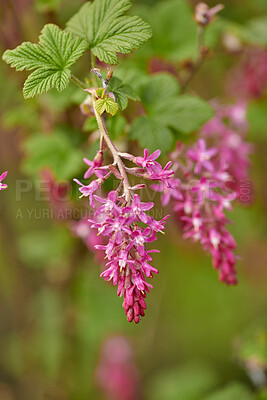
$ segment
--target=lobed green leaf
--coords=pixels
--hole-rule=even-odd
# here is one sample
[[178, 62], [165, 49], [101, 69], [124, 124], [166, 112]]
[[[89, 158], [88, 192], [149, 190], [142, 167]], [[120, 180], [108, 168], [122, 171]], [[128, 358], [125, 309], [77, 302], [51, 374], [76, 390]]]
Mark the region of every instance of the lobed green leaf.
[[105, 112], [105, 111], [113, 116], [117, 113], [119, 107], [117, 103], [112, 99], [109, 97], [105, 97], [107, 98], [102, 98], [98, 99], [95, 103], [95, 108], [98, 114], [101, 115]]
[[77, 39], [69, 32], [65, 32], [61, 30], [56, 25], [50, 24], [46, 24], [43, 29], [40, 36], [39, 44], [34, 44], [30, 42], [25, 42], [13, 50], [7, 50], [3, 56], [3, 60], [19, 71], [36, 69], [28, 78], [25, 83], [23, 92], [25, 98], [29, 98], [45, 92], [52, 88], [56, 88], [59, 91], [64, 90], [68, 85], [71, 75], [70, 68], [84, 52], [86, 49], [86, 43], [81, 39]]
[[122, 16], [131, 6], [131, 2], [127, 0], [96, 0], [93, 2], [87, 2], [81, 8], [67, 23], [67, 27], [72, 33], [81, 38], [86, 40], [88, 47], [99, 60], [109, 64], [118, 64], [118, 59], [117, 53], [127, 54], [138, 48], [153, 35], [150, 26], [139, 17]]
[[108, 90], [113, 92], [121, 110], [123, 110], [127, 107], [128, 103], [128, 99], [130, 99], [136, 101], [140, 100], [140, 98], [131, 87], [130, 85], [126, 84], [124, 84], [120, 78], [116, 77], [113, 76], [109, 83], [109, 85]]

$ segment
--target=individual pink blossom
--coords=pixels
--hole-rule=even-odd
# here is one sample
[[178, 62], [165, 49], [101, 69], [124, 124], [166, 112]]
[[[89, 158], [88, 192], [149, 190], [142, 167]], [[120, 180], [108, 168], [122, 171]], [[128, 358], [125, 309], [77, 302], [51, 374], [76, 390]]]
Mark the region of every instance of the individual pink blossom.
[[140, 199], [139, 195], [135, 194], [132, 202], [130, 207], [125, 207], [124, 210], [125, 213], [129, 213], [133, 215], [139, 220], [144, 223], [147, 223], [148, 219], [148, 217], [145, 212], [146, 211], [150, 210], [155, 205], [151, 202], [147, 203], [142, 203], [140, 200]]
[[126, 169], [130, 172], [138, 176], [142, 176], [144, 178], [156, 181], [158, 180], [162, 182], [166, 185], [168, 185], [168, 179], [174, 175], [172, 168], [171, 170], [172, 162], [170, 161], [166, 164], [164, 168], [162, 168], [161, 164], [155, 161], [160, 155], [162, 151], [158, 150], [149, 155], [149, 150], [145, 148], [144, 153], [144, 157], [134, 157], [133, 155], [126, 153], [119, 153], [122, 157], [131, 161], [142, 168], [138, 168]]
[[88, 185], [85, 185], [78, 180], [79, 179], [74, 179], [74, 181], [80, 185], [79, 191], [82, 193], [81, 198], [82, 196], [89, 197], [90, 204], [93, 208], [95, 205], [94, 199], [93, 197], [94, 193], [98, 190], [101, 185], [102, 180], [100, 179], [93, 181]]
[[103, 151], [101, 150], [99, 150], [96, 155], [93, 161], [89, 160], [90, 159], [84, 158], [83, 160], [89, 167], [89, 169], [85, 172], [84, 177], [86, 179], [88, 179], [91, 175], [95, 174], [98, 178], [102, 178], [107, 172], [107, 169], [101, 169], [104, 160], [103, 155]]
[[176, 178], [170, 178], [167, 180], [168, 184], [167, 186], [164, 182], [161, 182], [157, 184], [152, 184], [151, 187], [154, 190], [158, 192], [162, 192], [162, 205], [165, 206], [169, 203], [172, 198], [174, 199], [181, 200], [183, 199], [183, 196], [180, 190], [180, 186], [181, 182], [180, 179]]
[[203, 177], [190, 189], [192, 194], [196, 194], [196, 196], [195, 201], [201, 204], [205, 203], [206, 200], [215, 201], [221, 196], [214, 190], [221, 186], [219, 181], [214, 179], [215, 180], [209, 180], [205, 177]]
[[199, 139], [196, 148], [189, 149], [187, 152], [188, 157], [192, 160], [196, 162], [194, 173], [199, 174], [203, 168], [209, 171], [213, 171], [213, 163], [210, 161], [213, 156], [217, 153], [217, 148], [212, 148], [208, 149], [207, 150], [205, 141], [203, 139]]
[[154, 181], [157, 180], [162, 181], [167, 187], [169, 184], [169, 177], [170, 179], [173, 175], [173, 170], [169, 168], [173, 167], [172, 166], [172, 162], [171, 161], [167, 163], [163, 169], [162, 166], [160, 170], [154, 169], [153, 171], [149, 171], [148, 169], [148, 178]]
[[8, 173], [6, 170], [5, 172], [1, 174], [0, 179], [0, 190], [3, 190], [7, 188], [9, 186], [6, 184], [1, 182], [6, 178], [6, 177]]

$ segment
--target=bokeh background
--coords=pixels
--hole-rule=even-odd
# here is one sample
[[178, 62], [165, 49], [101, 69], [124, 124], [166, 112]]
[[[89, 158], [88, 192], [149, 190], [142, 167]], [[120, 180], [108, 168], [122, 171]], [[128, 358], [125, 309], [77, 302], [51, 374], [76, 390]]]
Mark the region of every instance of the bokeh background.
[[[224, 102], [235, 102], [237, 94], [248, 98], [249, 141], [254, 143], [251, 171], [250, 202], [236, 206], [231, 218], [235, 222], [231, 229], [237, 241], [240, 258], [238, 265], [239, 284], [235, 287], [228, 287], [219, 282], [209, 257], [197, 245], [184, 241], [174, 219], [169, 222], [166, 234], [157, 241], [161, 252], [153, 258], [161, 274], [153, 279], [154, 288], [148, 299], [147, 315], [138, 326], [128, 323], [114, 288], [99, 278], [100, 268], [94, 255], [73, 231], [74, 221], [86, 215], [86, 203], [80, 202], [72, 178], [83, 173], [82, 157], [93, 154], [96, 147], [91, 121], [86, 124], [78, 106], [83, 98], [77, 88], [71, 87], [61, 94], [52, 92], [37, 99], [24, 101], [21, 90], [26, 74], [13, 71], [9, 66], [0, 63], [0, 172], [8, 170], [8, 189], [0, 193], [0, 400], [64, 400], [107, 399], [130, 400], [138, 399], [157, 400], [233, 400], [266, 399], [267, 337], [267, 245], [267, 198], [266, 181], [267, 157], [267, 2], [263, 0], [221, 0], [225, 7], [206, 35], [211, 50], [204, 64], [191, 81], [189, 90], [208, 100], [217, 98]], [[164, 70], [175, 72], [195, 57], [196, 45], [195, 25], [192, 18], [194, 2], [184, 0], [134, 1], [131, 12], [140, 15], [152, 25], [155, 37], [132, 56], [121, 58], [121, 65], [124, 70], [143, 69], [148, 73]], [[53, 22], [64, 28], [65, 23], [82, 4], [81, 0], [1, 0], [0, 19], [0, 49], [14, 48], [25, 40], [36, 41], [44, 23]], [[135, 142], [127, 143], [126, 126], [134, 114], [135, 107], [130, 103], [121, 127], [113, 128], [122, 149], [128, 145], [135, 154], [141, 151]], [[77, 68], [77, 74], [84, 76], [89, 68], [84, 58]], [[217, 2], [207, 1], [210, 6]]]

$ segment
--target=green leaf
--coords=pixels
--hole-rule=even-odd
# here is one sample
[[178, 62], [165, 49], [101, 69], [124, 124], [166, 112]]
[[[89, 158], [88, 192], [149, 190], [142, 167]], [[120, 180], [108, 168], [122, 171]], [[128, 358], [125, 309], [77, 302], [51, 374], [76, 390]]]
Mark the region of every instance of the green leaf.
[[163, 0], [165, 1], [159, 2], [152, 7], [148, 5], [143, 5], [137, 8], [138, 15], [147, 20], [152, 27], [153, 35], [152, 39], [141, 49], [142, 56], [146, 59], [156, 55], [170, 60], [177, 61], [187, 58], [195, 58], [197, 54], [197, 26], [193, 20], [193, 10], [191, 9], [187, 0]]
[[105, 97], [107, 98], [102, 98], [98, 99], [95, 103], [95, 108], [99, 115], [102, 115], [105, 111], [113, 116], [117, 113], [119, 107], [117, 103], [111, 98], [109, 97]]
[[140, 100], [140, 98], [128, 84], [124, 84], [122, 80], [120, 78], [116, 77], [113, 76], [109, 83], [108, 90], [114, 93], [116, 99], [118, 103], [121, 110], [123, 110], [127, 107], [128, 103], [128, 99], [130, 99], [136, 101]]
[[96, 91], [97, 96], [103, 98], [105, 93], [105, 88], [97, 88]]
[[83, 130], [86, 132], [92, 132], [98, 130], [98, 127], [97, 122], [95, 117], [96, 116], [87, 118], [83, 126]]
[[157, 149], [161, 150], [163, 154], [170, 150], [173, 146], [174, 142], [174, 138], [170, 129], [165, 125], [161, 123], [160, 119], [158, 120], [152, 118], [148, 116], [141, 116], [136, 118], [132, 124], [130, 129], [129, 136], [132, 139], [136, 139], [143, 148], [148, 148], [151, 152]]
[[147, 76], [142, 80], [141, 79], [139, 86], [139, 90], [138, 92], [146, 109], [148, 110], [157, 112], [160, 107], [167, 101], [170, 99], [172, 99], [179, 94], [180, 88], [178, 83], [176, 79], [171, 75], [167, 73], [160, 73], [155, 75]]
[[3, 60], [19, 71], [36, 69], [25, 82], [23, 92], [26, 99], [48, 91], [50, 88], [56, 88], [59, 92], [67, 87], [71, 76], [70, 66], [74, 64], [79, 57], [83, 54], [86, 49], [86, 42], [81, 39], [77, 39], [69, 32], [67, 33], [59, 29], [56, 25], [50, 24], [44, 26], [40, 37], [39, 44], [34, 44], [30, 42], [25, 42], [13, 50], [7, 50], [3, 56]]
[[161, 108], [162, 116], [162, 121], [164, 121], [171, 127], [179, 132], [186, 134], [190, 133], [200, 128], [206, 121], [212, 117], [214, 113], [210, 105], [206, 102], [197, 96], [187, 95], [181, 95], [176, 98], [169, 101]]
[[148, 76], [140, 83], [138, 91], [146, 112], [146, 116], [138, 117], [134, 120], [130, 130], [130, 137], [138, 140], [141, 146], [148, 147], [151, 151], [159, 148], [164, 152], [171, 150], [174, 140], [174, 132], [188, 134], [200, 128], [202, 124], [212, 117], [213, 111], [209, 104], [197, 97], [192, 95], [179, 95], [179, 86], [175, 78], [170, 75], [165, 73]]
[[119, 138], [125, 131], [126, 125], [127, 125], [127, 121], [122, 115], [118, 114], [117, 113], [114, 117], [110, 118], [107, 119], [107, 128], [110, 136], [112, 140], [115, 140]]
[[71, 179], [82, 170], [82, 154], [80, 150], [74, 147], [72, 142], [63, 129], [57, 128], [52, 134], [46, 135], [37, 133], [29, 138], [26, 143], [26, 157], [23, 163], [24, 172], [30, 175], [36, 175], [41, 168], [51, 168], [58, 179]]
[[109, 64], [114, 64], [118, 63], [118, 58], [117, 53], [127, 54], [138, 48], [147, 40], [152, 36], [151, 27], [139, 17], [122, 16], [131, 6], [131, 2], [127, 0], [96, 0], [93, 2], [86, 2], [77, 13], [71, 18], [67, 24], [68, 29], [77, 36], [86, 40], [88, 46], [99, 60]]

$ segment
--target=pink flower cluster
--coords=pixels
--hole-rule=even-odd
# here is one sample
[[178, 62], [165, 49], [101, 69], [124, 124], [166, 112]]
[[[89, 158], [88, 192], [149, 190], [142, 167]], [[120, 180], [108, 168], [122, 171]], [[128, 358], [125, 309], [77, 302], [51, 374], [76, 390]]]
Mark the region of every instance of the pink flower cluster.
[[[153, 203], [141, 202], [140, 197], [135, 191], [144, 188], [144, 184], [135, 185], [131, 187], [128, 180], [127, 173], [148, 179], [161, 181], [161, 185], [166, 185], [173, 174], [169, 162], [164, 168], [155, 160], [160, 154], [159, 150], [149, 155], [148, 149], [144, 151], [144, 157], [135, 157], [127, 153], [120, 153], [116, 151], [116, 161], [111, 165], [103, 165], [104, 160], [102, 151], [98, 152], [93, 162], [85, 160], [90, 167], [84, 176], [88, 177], [94, 174], [98, 177], [88, 185], [83, 185], [79, 180], [74, 180], [81, 186], [79, 190], [83, 196], [89, 197], [91, 207], [96, 209], [93, 219], [89, 220], [90, 228], [95, 228], [100, 236], [106, 238], [106, 244], [95, 244], [95, 249], [104, 250], [107, 259], [106, 268], [101, 274], [106, 281], [111, 281], [118, 286], [117, 292], [118, 296], [123, 297], [123, 305], [128, 321], [138, 323], [141, 316], [145, 315], [146, 304], [145, 299], [153, 285], [146, 281], [159, 271], [151, 265], [152, 258], [150, 254], [158, 250], [147, 250], [145, 245], [156, 240], [156, 233], [164, 230], [166, 217], [157, 222], [152, 216], [146, 213], [153, 208]], [[96, 194], [100, 187], [111, 174], [120, 182], [116, 190], [111, 190], [106, 198]], [[128, 168], [123, 164], [122, 157], [135, 163], [136, 167]], [[95, 202], [100, 203], [97, 207]]]
[[215, 111], [215, 116], [205, 124], [200, 135], [210, 142], [215, 143], [218, 153], [217, 159], [220, 163], [220, 166], [223, 166], [231, 176], [235, 191], [239, 192], [240, 182], [241, 184], [243, 179], [247, 179], [250, 165], [249, 157], [253, 150], [253, 146], [245, 141], [248, 128], [248, 123], [246, 117], [247, 110], [245, 102], [240, 102], [233, 106], [224, 106], [214, 105]]
[[3, 190], [7, 188], [9, 186], [6, 184], [1, 182], [6, 178], [6, 177], [8, 173], [6, 170], [5, 172], [0, 175], [0, 190]]
[[247, 127], [246, 118], [246, 110], [244, 104], [238, 104], [234, 106], [218, 108], [214, 117], [203, 128], [200, 138], [197, 143], [190, 147], [184, 147], [181, 143], [177, 144], [176, 151], [170, 155], [174, 163], [175, 177], [170, 177], [164, 188], [161, 183], [152, 185], [153, 189], [162, 193], [162, 202], [164, 206], [170, 201], [184, 232], [184, 237], [200, 242], [205, 250], [211, 254], [214, 268], [218, 270], [220, 280], [228, 284], [237, 284], [235, 264], [237, 259], [234, 253], [236, 246], [235, 240], [225, 226], [230, 222], [225, 215], [225, 211], [232, 211], [232, 202], [238, 197], [239, 180], [247, 176], [249, 163], [248, 155], [251, 151], [251, 146], [244, 141], [244, 133]]

